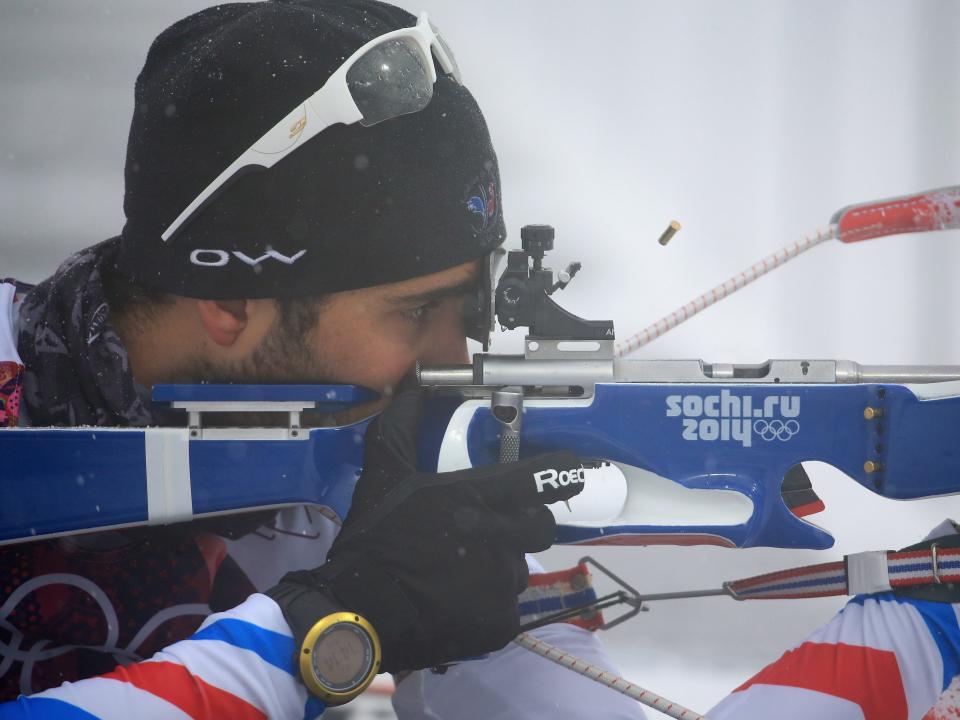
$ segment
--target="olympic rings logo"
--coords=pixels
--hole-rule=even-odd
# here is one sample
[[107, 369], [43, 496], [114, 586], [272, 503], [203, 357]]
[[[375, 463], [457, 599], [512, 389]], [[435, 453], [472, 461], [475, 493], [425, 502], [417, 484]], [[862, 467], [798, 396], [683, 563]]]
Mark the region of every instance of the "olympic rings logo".
[[753, 427], [754, 432], [764, 440], [769, 442], [775, 439], [786, 442], [799, 432], [800, 426], [798, 421], [792, 420], [787, 421], [758, 419], [754, 422]]

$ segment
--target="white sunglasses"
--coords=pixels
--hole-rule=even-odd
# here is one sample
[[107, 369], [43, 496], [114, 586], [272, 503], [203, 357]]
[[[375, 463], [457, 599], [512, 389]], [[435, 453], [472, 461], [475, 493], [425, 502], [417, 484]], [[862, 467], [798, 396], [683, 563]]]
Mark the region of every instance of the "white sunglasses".
[[198, 195], [160, 236], [167, 242], [195, 215], [245, 169], [268, 169], [326, 128], [338, 123], [371, 126], [380, 122], [424, 109], [430, 102], [437, 76], [433, 60], [434, 55], [444, 71], [460, 83], [460, 73], [452, 52], [423, 11], [415, 26], [386, 33], [366, 43], [351, 55], [328, 79], [323, 86], [281, 120], [232, 163]]

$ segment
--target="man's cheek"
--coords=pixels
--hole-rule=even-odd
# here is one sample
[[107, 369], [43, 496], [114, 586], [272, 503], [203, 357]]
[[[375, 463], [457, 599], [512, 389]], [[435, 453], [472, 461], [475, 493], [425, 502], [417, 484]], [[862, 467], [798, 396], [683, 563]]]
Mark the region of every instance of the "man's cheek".
[[415, 362], [415, 355], [401, 349], [379, 348], [377, 352], [368, 353], [358, 365], [354, 365], [352, 374], [358, 378], [355, 382], [381, 393], [389, 395], [404, 376], [413, 369]]
[[394, 362], [384, 369], [381, 379], [381, 391], [387, 394], [392, 394], [394, 390], [404, 377], [411, 372], [412, 372], [415, 364], [415, 359], [409, 357], [409, 360], [401, 363]]

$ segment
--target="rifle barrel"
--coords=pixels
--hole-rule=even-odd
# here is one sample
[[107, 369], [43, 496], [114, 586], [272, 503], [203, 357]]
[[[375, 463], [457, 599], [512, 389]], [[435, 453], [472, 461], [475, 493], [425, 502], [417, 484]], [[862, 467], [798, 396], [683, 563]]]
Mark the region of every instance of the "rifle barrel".
[[896, 383], [900, 384], [915, 383], [930, 383], [960, 380], [960, 366], [944, 365], [915, 366], [903, 365], [856, 365], [856, 376], [851, 377], [844, 373], [838, 362], [837, 377], [837, 382], [882, 383]]
[[417, 379], [419, 384], [426, 387], [435, 386], [466, 386], [474, 384], [474, 375], [473, 366], [469, 364], [443, 365], [421, 367], [418, 362], [416, 370]]
[[745, 364], [707, 363], [701, 360], [529, 360], [519, 356], [478, 355], [474, 364], [418, 367], [418, 378], [422, 386], [483, 386], [494, 387], [506, 385], [537, 386], [579, 385], [586, 387], [605, 382], [641, 383], [752, 384], [762, 383], [845, 384], [861, 383], [918, 384], [960, 381], [960, 365], [865, 365], [843, 360], [772, 360], [756, 365]]

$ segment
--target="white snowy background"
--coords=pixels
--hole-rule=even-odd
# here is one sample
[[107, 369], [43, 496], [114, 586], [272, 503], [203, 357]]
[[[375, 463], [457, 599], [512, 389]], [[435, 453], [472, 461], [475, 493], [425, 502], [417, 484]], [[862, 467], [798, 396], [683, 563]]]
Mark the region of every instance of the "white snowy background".
[[[834, 211], [847, 204], [960, 183], [960, 3], [950, 0], [671, 0], [519, 1], [403, 0], [409, 10], [427, 9], [453, 46], [468, 84], [483, 106], [500, 158], [506, 217], [516, 243], [522, 223], [546, 222], [558, 228], [554, 265], [580, 259], [585, 268], [562, 298], [568, 309], [590, 318], [612, 318], [623, 338], [780, 247], [825, 225]], [[0, 275], [36, 281], [46, 276], [67, 253], [116, 234], [122, 225], [122, 169], [134, 82], [152, 38], [168, 24], [208, 3], [184, 0], [0, 1]], [[715, 362], [760, 362], [768, 358], [845, 358], [867, 363], [960, 363], [960, 330], [956, 323], [960, 234], [955, 231], [822, 246], [647, 347], [637, 357], [693, 357]], [[842, 602], [830, 600], [748, 604], [712, 598], [664, 604], [608, 635], [608, 643], [627, 677], [700, 711], [830, 617]], [[595, 555], [646, 592], [699, 588], [792, 564], [825, 561], [855, 550], [895, 547], [913, 542], [944, 516], [960, 517], [956, 498], [899, 504], [876, 497], [826, 466], [809, 468], [828, 510], [814, 519], [837, 535], [837, 547], [824, 553], [704, 548], [598, 549]], [[582, 549], [561, 548], [545, 553], [544, 562], [557, 567], [575, 562]], [[655, 241], [672, 218], [684, 227], [666, 249]], [[493, 349], [514, 350], [519, 339], [512, 337]]]

